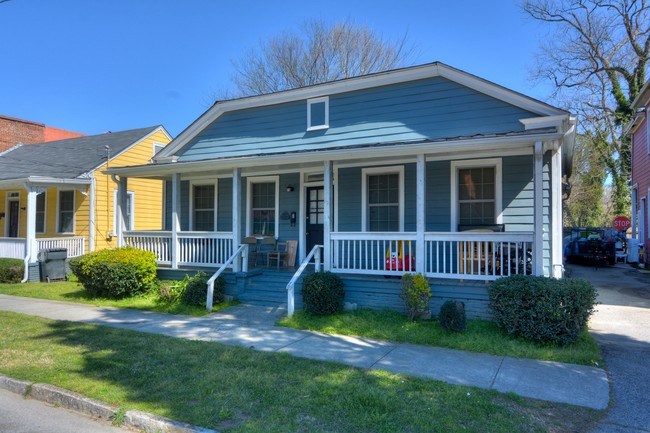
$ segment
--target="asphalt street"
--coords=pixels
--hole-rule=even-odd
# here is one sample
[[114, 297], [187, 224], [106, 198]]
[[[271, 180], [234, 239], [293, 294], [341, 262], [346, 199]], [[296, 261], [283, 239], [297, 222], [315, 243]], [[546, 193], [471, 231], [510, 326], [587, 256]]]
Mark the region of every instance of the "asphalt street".
[[571, 265], [572, 277], [588, 279], [597, 289], [599, 294], [597, 311], [590, 322], [590, 331], [600, 345], [611, 384], [611, 400], [608, 416], [592, 433], [650, 433], [650, 376], [648, 372], [650, 356], [650, 274], [643, 274], [627, 265], [619, 263], [614, 267], [597, 268]]
[[0, 388], [0, 433], [123, 433], [129, 431], [113, 426], [107, 422], [92, 419], [85, 415], [62, 408], [58, 408], [36, 400], [26, 399], [20, 395]]

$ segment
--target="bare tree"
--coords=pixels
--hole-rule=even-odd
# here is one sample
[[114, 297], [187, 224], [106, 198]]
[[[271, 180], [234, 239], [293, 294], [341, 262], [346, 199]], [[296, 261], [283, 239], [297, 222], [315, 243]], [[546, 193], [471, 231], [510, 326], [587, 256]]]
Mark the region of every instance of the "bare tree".
[[633, 116], [630, 105], [644, 83], [650, 57], [650, 5], [647, 0], [525, 0], [524, 9], [534, 19], [549, 23], [552, 31], [542, 46], [534, 74], [539, 79], [547, 79], [554, 83], [556, 91], [553, 97], [579, 116], [581, 132], [589, 132], [591, 150], [597, 155], [612, 180], [614, 208], [617, 213], [629, 213], [629, 186], [631, 159], [630, 141], [622, 136], [622, 128]]
[[321, 20], [305, 22], [299, 33], [291, 32], [284, 32], [266, 41], [262, 41], [259, 46], [233, 62], [235, 72], [233, 80], [242, 96], [264, 94], [392, 69], [410, 64], [414, 49], [406, 45], [406, 35], [400, 40], [390, 41], [366, 26], [360, 26], [349, 20], [330, 25]]

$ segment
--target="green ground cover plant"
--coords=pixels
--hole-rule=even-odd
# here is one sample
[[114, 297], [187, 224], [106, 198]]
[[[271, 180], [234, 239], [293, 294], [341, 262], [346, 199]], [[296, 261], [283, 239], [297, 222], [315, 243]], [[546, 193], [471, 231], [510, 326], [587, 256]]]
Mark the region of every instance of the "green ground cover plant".
[[351, 335], [407, 343], [428, 345], [505, 356], [589, 365], [603, 365], [599, 347], [585, 328], [575, 343], [569, 345], [545, 344], [532, 342], [506, 334], [496, 323], [484, 320], [467, 320], [465, 332], [454, 332], [443, 328], [437, 320], [411, 320], [403, 314], [387, 310], [381, 311], [366, 309], [328, 316], [311, 315], [298, 310], [292, 318], [284, 318], [278, 325], [299, 329], [304, 329], [334, 334]]
[[437, 381], [298, 358], [286, 354], [268, 353], [207, 342], [182, 340], [164, 336], [86, 324], [50, 320], [9, 312], [0, 312], [3, 331], [0, 335], [0, 373], [19, 379], [52, 384], [101, 400], [126, 410], [136, 409], [224, 432], [463, 432], [557, 432], [588, 431], [605, 413], [572, 406], [541, 402], [474, 388], [449, 385]]

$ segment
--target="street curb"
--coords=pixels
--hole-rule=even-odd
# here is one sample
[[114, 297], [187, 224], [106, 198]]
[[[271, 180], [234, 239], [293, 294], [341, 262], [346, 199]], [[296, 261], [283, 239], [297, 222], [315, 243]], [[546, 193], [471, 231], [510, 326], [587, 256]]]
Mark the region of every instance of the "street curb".
[[[0, 388], [27, 397], [71, 410], [90, 416], [109, 421], [119, 412], [119, 408], [91, 398], [86, 397], [78, 393], [51, 385], [22, 381], [0, 374]], [[125, 412], [123, 426], [135, 428], [148, 433], [218, 433], [217, 431], [198, 427], [166, 418], [134, 410]]]

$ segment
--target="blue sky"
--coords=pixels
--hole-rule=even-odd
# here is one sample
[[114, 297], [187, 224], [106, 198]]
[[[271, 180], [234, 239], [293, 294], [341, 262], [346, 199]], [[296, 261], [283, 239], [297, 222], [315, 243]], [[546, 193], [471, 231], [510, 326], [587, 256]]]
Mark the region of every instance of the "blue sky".
[[317, 18], [334, 21], [350, 18], [361, 24], [365, 24], [389, 38], [401, 38], [405, 33], [417, 51], [416, 64], [439, 61], [541, 100], [549, 98], [550, 86], [532, 83], [529, 78], [539, 43], [546, 30], [525, 15], [518, 0], [410, 1], [356, 0], [316, 2], [293, 1], [141, 0], [11, 0], [0, 4], [0, 114], [40, 122], [50, 126], [91, 134], [163, 124], [174, 137], [207, 109], [212, 95], [222, 93], [232, 87], [232, 60], [265, 39], [282, 31], [297, 29], [307, 19]]

